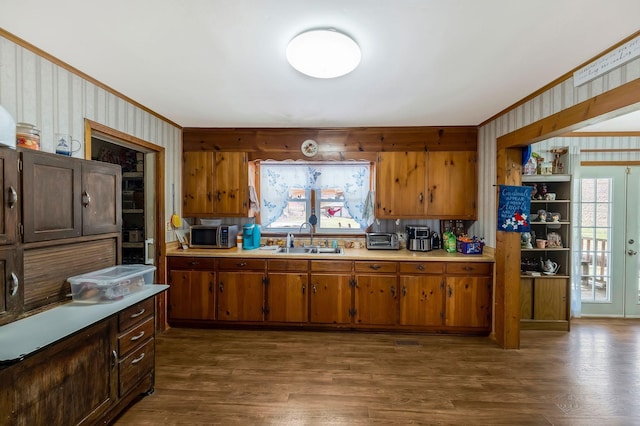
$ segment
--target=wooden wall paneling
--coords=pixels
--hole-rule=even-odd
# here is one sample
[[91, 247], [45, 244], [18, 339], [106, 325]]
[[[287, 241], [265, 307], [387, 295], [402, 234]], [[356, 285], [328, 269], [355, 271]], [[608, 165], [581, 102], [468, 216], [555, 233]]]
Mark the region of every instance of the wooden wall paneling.
[[305, 139], [313, 139], [318, 142], [320, 155], [332, 153], [361, 153], [387, 151], [426, 151], [477, 150], [477, 130], [475, 126], [455, 126], [453, 127], [397, 127], [323, 129], [305, 128], [301, 129], [293, 128], [220, 129], [188, 128], [183, 129], [183, 145], [185, 151], [235, 151], [242, 150], [251, 153], [253, 158], [266, 158], [281, 157], [284, 153], [291, 159], [293, 153], [301, 159], [300, 146]]

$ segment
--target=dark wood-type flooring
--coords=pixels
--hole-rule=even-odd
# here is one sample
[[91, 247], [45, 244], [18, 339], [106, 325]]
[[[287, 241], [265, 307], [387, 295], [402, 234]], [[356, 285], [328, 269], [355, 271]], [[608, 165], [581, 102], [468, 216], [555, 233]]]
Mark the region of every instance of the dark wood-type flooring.
[[522, 331], [521, 350], [502, 350], [490, 338], [430, 335], [329, 332], [308, 332], [171, 329], [157, 337], [157, 372], [155, 392], [134, 404], [117, 420], [116, 425], [218, 424], [233, 425], [495, 424], [524, 425], [640, 425], [640, 320], [573, 320], [571, 332]]

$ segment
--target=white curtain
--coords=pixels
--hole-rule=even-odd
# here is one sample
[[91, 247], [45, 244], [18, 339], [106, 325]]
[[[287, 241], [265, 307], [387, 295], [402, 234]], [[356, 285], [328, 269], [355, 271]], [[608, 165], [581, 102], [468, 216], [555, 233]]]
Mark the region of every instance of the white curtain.
[[572, 174], [571, 214], [571, 223], [572, 233], [570, 245], [571, 249], [571, 270], [570, 274], [571, 286], [571, 316], [577, 318], [581, 318], [581, 284], [582, 280], [581, 275], [581, 258], [580, 249], [581, 239], [579, 234], [581, 227], [581, 223], [580, 202], [581, 198], [580, 183], [580, 149], [576, 146], [570, 146], [569, 161], [570, 169], [568, 173]]
[[370, 164], [363, 162], [353, 162], [329, 164], [308, 162], [290, 162], [261, 162], [260, 192], [262, 217], [262, 225], [265, 227], [277, 220], [281, 215], [288, 202], [289, 190], [295, 188], [309, 190], [313, 189], [318, 190], [330, 188], [342, 188], [344, 199], [344, 205], [351, 217], [365, 228], [368, 224], [367, 220], [362, 217], [370, 187]]

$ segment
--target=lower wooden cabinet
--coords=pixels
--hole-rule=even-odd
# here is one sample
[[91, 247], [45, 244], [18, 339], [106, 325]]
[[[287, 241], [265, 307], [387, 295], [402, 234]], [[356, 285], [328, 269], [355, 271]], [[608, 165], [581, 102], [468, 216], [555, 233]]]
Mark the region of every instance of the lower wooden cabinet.
[[398, 300], [397, 262], [376, 262], [356, 261], [354, 266], [355, 272], [354, 295], [354, 307], [353, 314], [355, 323], [365, 325], [384, 325], [391, 326], [397, 324]]
[[141, 393], [153, 391], [155, 360], [155, 325], [154, 298], [152, 297], [108, 317], [14, 364], [0, 368], [0, 424], [23, 425], [67, 425], [109, 423]]
[[308, 321], [308, 304], [309, 292], [308, 261], [295, 259], [277, 259], [275, 260], [268, 260], [268, 274], [266, 299], [267, 303], [266, 310], [266, 320], [272, 322], [295, 323], [304, 323]]
[[[283, 326], [289, 325], [314, 327], [386, 330], [400, 330], [485, 334], [491, 331], [493, 267], [491, 263], [408, 261], [308, 260], [287, 258], [268, 259], [242, 258], [208, 258], [209, 265], [201, 270], [203, 263], [196, 258], [170, 258], [168, 260], [170, 282], [169, 299], [169, 320], [172, 325], [222, 324], [231, 322]], [[216, 282], [215, 295], [209, 295], [209, 282]], [[214, 317], [207, 317], [212, 311], [216, 312]]]
[[351, 323], [351, 290], [352, 274], [338, 273], [311, 273], [311, 280], [310, 309], [310, 322], [324, 324], [347, 324]]
[[530, 329], [568, 331], [570, 327], [569, 289], [570, 283], [569, 278], [563, 277], [548, 277], [521, 277], [520, 285], [521, 329]]
[[451, 327], [490, 328], [491, 324], [492, 304], [492, 269], [490, 264], [476, 263], [471, 264], [465, 263], [448, 263], [445, 267], [445, 325]]

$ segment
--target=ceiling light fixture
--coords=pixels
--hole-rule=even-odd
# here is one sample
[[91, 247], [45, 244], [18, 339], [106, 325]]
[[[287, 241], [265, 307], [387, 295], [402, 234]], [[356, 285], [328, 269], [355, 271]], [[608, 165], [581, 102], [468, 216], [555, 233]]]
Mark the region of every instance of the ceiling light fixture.
[[293, 68], [304, 74], [317, 78], [334, 78], [342, 76], [351, 72], [359, 65], [361, 58], [361, 52], [357, 43], [348, 36], [333, 29], [320, 29], [303, 32], [291, 40], [286, 51], [287, 59]]

